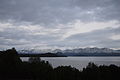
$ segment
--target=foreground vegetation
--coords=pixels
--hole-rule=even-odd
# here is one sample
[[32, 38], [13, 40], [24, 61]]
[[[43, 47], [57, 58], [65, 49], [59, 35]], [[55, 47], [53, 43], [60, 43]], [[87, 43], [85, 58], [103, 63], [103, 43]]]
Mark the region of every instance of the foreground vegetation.
[[77, 69], [70, 66], [60, 66], [56, 68], [53, 68], [49, 63], [49, 62], [41, 60], [40, 59], [39, 57], [31, 57], [28, 62], [22, 62], [19, 57], [16, 50], [14, 49], [15, 48], [4, 51], [0, 51], [0, 80], [120, 80], [119, 73], [120, 75], [120, 67], [119, 67], [115, 65], [106, 66], [104, 65], [98, 66], [93, 63], [89, 63], [88, 66], [81, 71], [80, 71]]

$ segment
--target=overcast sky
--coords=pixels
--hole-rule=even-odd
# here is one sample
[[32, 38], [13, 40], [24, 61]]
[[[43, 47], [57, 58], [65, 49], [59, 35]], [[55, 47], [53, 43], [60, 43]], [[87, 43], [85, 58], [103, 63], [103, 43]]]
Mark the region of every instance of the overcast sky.
[[73, 47], [71, 48], [78, 47], [101, 47], [116, 48], [120, 48], [120, 0], [0, 0], [0, 49], [4, 49], [8, 48], [15, 47], [18, 49], [21, 49], [26, 48], [24, 49], [33, 48], [68, 48]]

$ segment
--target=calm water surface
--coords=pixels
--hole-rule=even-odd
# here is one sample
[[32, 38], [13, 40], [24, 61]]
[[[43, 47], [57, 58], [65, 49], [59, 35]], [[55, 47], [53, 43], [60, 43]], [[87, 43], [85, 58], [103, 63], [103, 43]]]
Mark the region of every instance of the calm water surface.
[[[120, 57], [41, 57], [42, 60], [49, 61], [49, 62], [53, 67], [62, 66], [60, 65], [67, 66], [71, 65], [71, 66], [81, 70], [85, 67], [86, 67], [89, 62], [93, 62], [98, 65], [104, 65], [102, 64], [107, 65], [114, 64], [120, 66]], [[24, 61], [28, 61], [28, 57], [22, 57], [20, 58]]]

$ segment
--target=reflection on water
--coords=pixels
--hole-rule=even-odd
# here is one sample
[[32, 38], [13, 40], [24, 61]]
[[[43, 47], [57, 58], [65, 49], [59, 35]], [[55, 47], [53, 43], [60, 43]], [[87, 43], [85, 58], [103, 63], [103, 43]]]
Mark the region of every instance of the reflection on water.
[[[76, 68], [82, 70], [82, 68], [86, 67], [89, 62], [93, 62], [98, 65], [104, 65], [102, 64], [107, 65], [114, 64], [120, 66], [120, 57], [41, 57], [42, 60], [49, 61], [50, 65], [51, 63], [53, 67], [55, 67], [63, 65], [63, 66], [67, 66], [71, 65], [71, 66]], [[28, 61], [28, 57], [22, 57], [20, 58], [24, 61]]]

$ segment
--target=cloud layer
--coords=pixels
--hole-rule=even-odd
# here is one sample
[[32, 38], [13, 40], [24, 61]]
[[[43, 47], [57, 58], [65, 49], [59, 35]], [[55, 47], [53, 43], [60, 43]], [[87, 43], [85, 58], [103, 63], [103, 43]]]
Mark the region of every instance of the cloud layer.
[[120, 48], [120, 19], [120, 4], [119, 6], [120, 0], [0, 0], [0, 49], [2, 49], [12, 47], [16, 47], [20, 49], [23, 48], [32, 48], [38, 46], [49, 47], [47, 46], [54, 47], [87, 47], [92, 46], [103, 47], [116, 48]]

